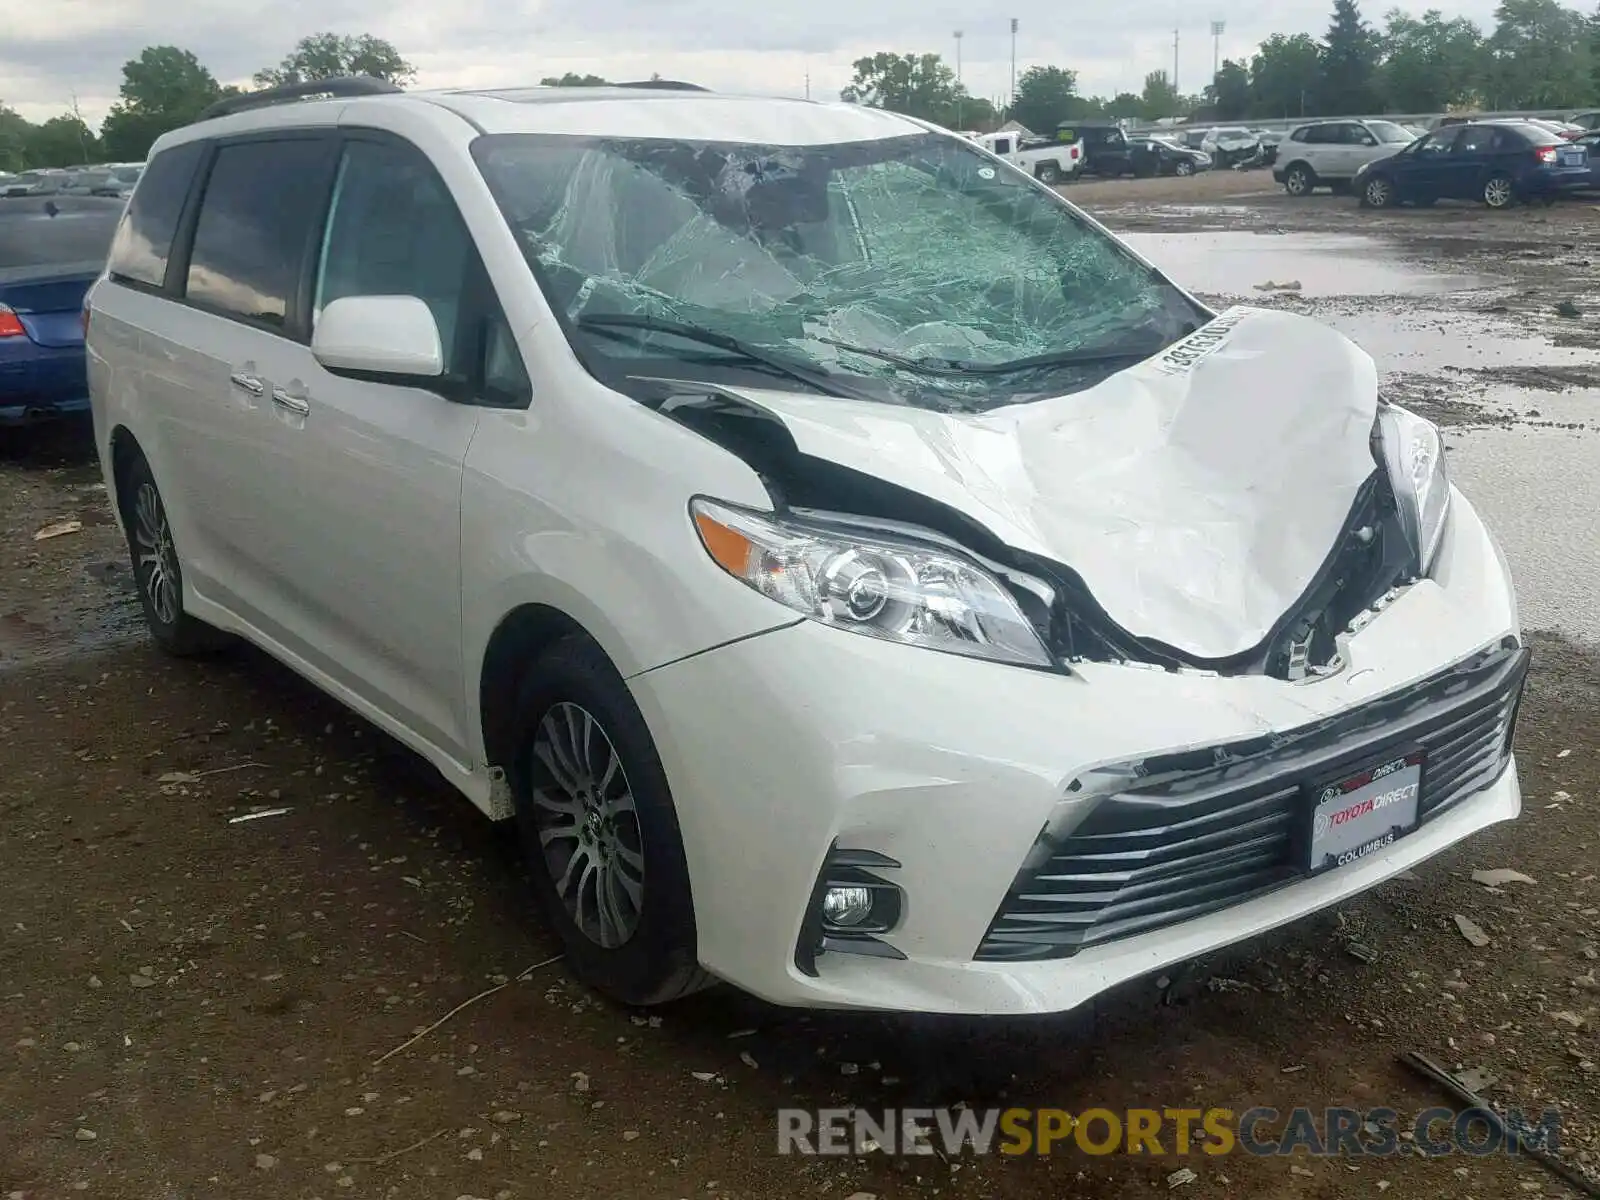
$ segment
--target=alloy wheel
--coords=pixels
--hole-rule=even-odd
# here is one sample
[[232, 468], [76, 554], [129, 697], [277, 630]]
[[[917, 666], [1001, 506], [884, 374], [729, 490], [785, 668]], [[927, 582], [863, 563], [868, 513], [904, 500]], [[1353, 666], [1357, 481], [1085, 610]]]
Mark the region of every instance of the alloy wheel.
[[1514, 198], [1514, 189], [1510, 179], [1502, 177], [1491, 178], [1485, 185], [1484, 192], [1484, 201], [1490, 208], [1502, 208], [1508, 206]]
[[1297, 168], [1288, 173], [1285, 179], [1285, 190], [1292, 196], [1301, 196], [1310, 191], [1309, 178], [1303, 170]]
[[1180, 176], [1187, 176], [1192, 174], [1194, 170], [1193, 164], [1187, 161], [1180, 161], [1176, 167], [1176, 174]]
[[1381, 178], [1369, 180], [1364, 189], [1364, 198], [1369, 206], [1376, 208], [1387, 207], [1392, 197], [1391, 187], [1387, 181]]
[[158, 492], [152, 483], [146, 481], [138, 489], [135, 502], [134, 537], [137, 556], [137, 572], [140, 584], [158, 621], [165, 625], [171, 625], [177, 621], [181, 604], [178, 588], [175, 551], [166, 514]]
[[541, 851], [558, 896], [577, 928], [593, 943], [605, 949], [619, 948], [638, 931], [642, 910], [645, 864], [642, 834], [632, 791], [616, 748], [598, 720], [582, 706], [565, 701], [552, 706], [539, 723], [532, 744], [531, 803]]

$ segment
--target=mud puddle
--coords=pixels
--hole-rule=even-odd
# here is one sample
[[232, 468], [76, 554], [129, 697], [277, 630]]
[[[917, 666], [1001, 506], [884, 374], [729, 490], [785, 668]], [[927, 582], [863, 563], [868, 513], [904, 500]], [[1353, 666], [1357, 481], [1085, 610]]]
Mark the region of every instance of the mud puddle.
[[[1417, 270], [1396, 261], [1395, 247], [1385, 240], [1352, 234], [1262, 233], [1215, 230], [1174, 233], [1132, 232], [1124, 239], [1182, 286], [1202, 293], [1246, 297], [1285, 289], [1307, 296], [1437, 295], [1492, 288], [1495, 280], [1452, 273]], [[1293, 283], [1297, 288], [1270, 287]]]

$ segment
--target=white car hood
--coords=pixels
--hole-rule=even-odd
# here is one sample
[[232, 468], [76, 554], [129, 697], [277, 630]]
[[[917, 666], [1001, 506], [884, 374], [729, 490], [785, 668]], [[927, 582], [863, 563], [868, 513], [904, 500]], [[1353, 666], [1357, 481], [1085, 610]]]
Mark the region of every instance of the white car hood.
[[1111, 618], [1128, 631], [1204, 659], [1225, 658], [1255, 648], [1307, 589], [1334, 547], [1361, 486], [1377, 469], [1369, 441], [1376, 410], [1376, 369], [1370, 357], [1337, 331], [1295, 314], [1237, 306], [1157, 356], [1081, 392], [974, 415], [948, 415], [922, 409], [761, 389], [738, 392], [785, 423], [800, 451], [921, 493], [967, 515], [1008, 545], [1073, 568]]

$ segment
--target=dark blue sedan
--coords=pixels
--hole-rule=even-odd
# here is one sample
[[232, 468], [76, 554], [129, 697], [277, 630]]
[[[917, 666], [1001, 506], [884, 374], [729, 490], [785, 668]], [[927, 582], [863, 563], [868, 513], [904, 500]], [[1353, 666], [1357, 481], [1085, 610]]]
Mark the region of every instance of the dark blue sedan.
[[87, 289], [101, 271], [125, 203], [119, 199], [62, 195], [0, 196], [0, 426], [34, 421], [88, 410], [82, 305]]
[[1471, 122], [1440, 128], [1392, 155], [1367, 164], [1357, 171], [1352, 183], [1364, 207], [1384, 208], [1401, 202], [1427, 206], [1440, 199], [1478, 200], [1491, 208], [1500, 209], [1537, 199], [1550, 203], [1561, 193], [1590, 186], [1589, 151], [1529, 122]]

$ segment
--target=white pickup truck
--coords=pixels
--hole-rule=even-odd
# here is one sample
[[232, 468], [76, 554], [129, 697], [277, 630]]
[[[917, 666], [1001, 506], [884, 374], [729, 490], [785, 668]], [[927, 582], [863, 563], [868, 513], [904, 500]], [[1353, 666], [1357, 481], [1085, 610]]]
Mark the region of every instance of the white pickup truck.
[[1077, 177], [1084, 161], [1082, 142], [1067, 143], [1046, 139], [1023, 139], [1013, 131], [970, 135], [970, 139], [985, 149], [1033, 175], [1043, 183], [1052, 184], [1071, 181]]

